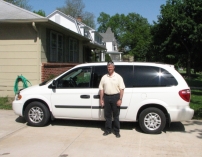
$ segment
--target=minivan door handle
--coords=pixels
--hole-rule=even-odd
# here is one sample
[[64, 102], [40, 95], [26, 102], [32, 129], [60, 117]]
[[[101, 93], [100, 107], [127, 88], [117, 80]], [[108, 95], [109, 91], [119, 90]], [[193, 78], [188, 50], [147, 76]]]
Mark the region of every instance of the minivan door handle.
[[81, 98], [87, 99], [90, 98], [90, 95], [80, 95], [80, 99]]
[[93, 98], [95, 99], [99, 99], [100, 97], [100, 95], [94, 95]]

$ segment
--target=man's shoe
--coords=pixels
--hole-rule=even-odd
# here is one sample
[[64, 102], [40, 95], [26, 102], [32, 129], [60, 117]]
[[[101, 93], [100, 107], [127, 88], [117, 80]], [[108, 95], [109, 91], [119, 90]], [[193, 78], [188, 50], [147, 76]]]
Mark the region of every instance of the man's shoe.
[[104, 131], [103, 136], [106, 136], [112, 133], [110, 132], [105, 132]]
[[120, 138], [121, 137], [119, 133], [117, 132], [116, 134], [115, 132], [116, 138]]

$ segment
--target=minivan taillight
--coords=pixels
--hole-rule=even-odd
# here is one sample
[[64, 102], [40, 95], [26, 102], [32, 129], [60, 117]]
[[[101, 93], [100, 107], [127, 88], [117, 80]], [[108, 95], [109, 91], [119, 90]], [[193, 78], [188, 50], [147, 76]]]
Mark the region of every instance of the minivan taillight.
[[191, 92], [190, 94], [190, 89], [187, 89], [179, 91], [179, 94], [182, 99], [188, 102], [190, 102], [190, 98]]

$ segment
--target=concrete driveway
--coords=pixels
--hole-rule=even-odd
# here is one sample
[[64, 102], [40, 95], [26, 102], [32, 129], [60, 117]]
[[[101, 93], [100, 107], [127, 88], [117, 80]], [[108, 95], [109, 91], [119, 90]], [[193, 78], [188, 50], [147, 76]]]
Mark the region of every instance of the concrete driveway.
[[23, 118], [19, 117], [12, 111], [0, 110], [0, 156], [5, 157], [108, 157], [163, 157], [202, 157], [202, 121], [196, 120], [187, 121], [182, 123], [178, 122], [172, 123], [170, 128], [167, 127], [161, 134], [155, 135], [150, 135], [142, 133], [137, 123], [126, 122], [121, 124], [121, 138], [117, 138], [112, 133], [108, 136], [102, 136], [104, 126], [104, 122], [90, 121], [62, 120], [55, 120], [45, 127], [31, 127], [26, 124]]

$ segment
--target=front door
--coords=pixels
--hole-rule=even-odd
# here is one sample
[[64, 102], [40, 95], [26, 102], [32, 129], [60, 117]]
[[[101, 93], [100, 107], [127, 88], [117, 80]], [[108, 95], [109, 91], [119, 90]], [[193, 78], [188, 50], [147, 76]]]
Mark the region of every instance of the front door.
[[53, 113], [54, 117], [59, 118], [81, 119], [91, 119], [91, 95], [90, 91], [91, 71], [91, 67], [80, 67], [82, 68], [77, 68], [70, 71], [65, 74], [58, 79], [56, 81], [56, 89], [53, 89], [51, 97], [51, 101], [53, 110]]

